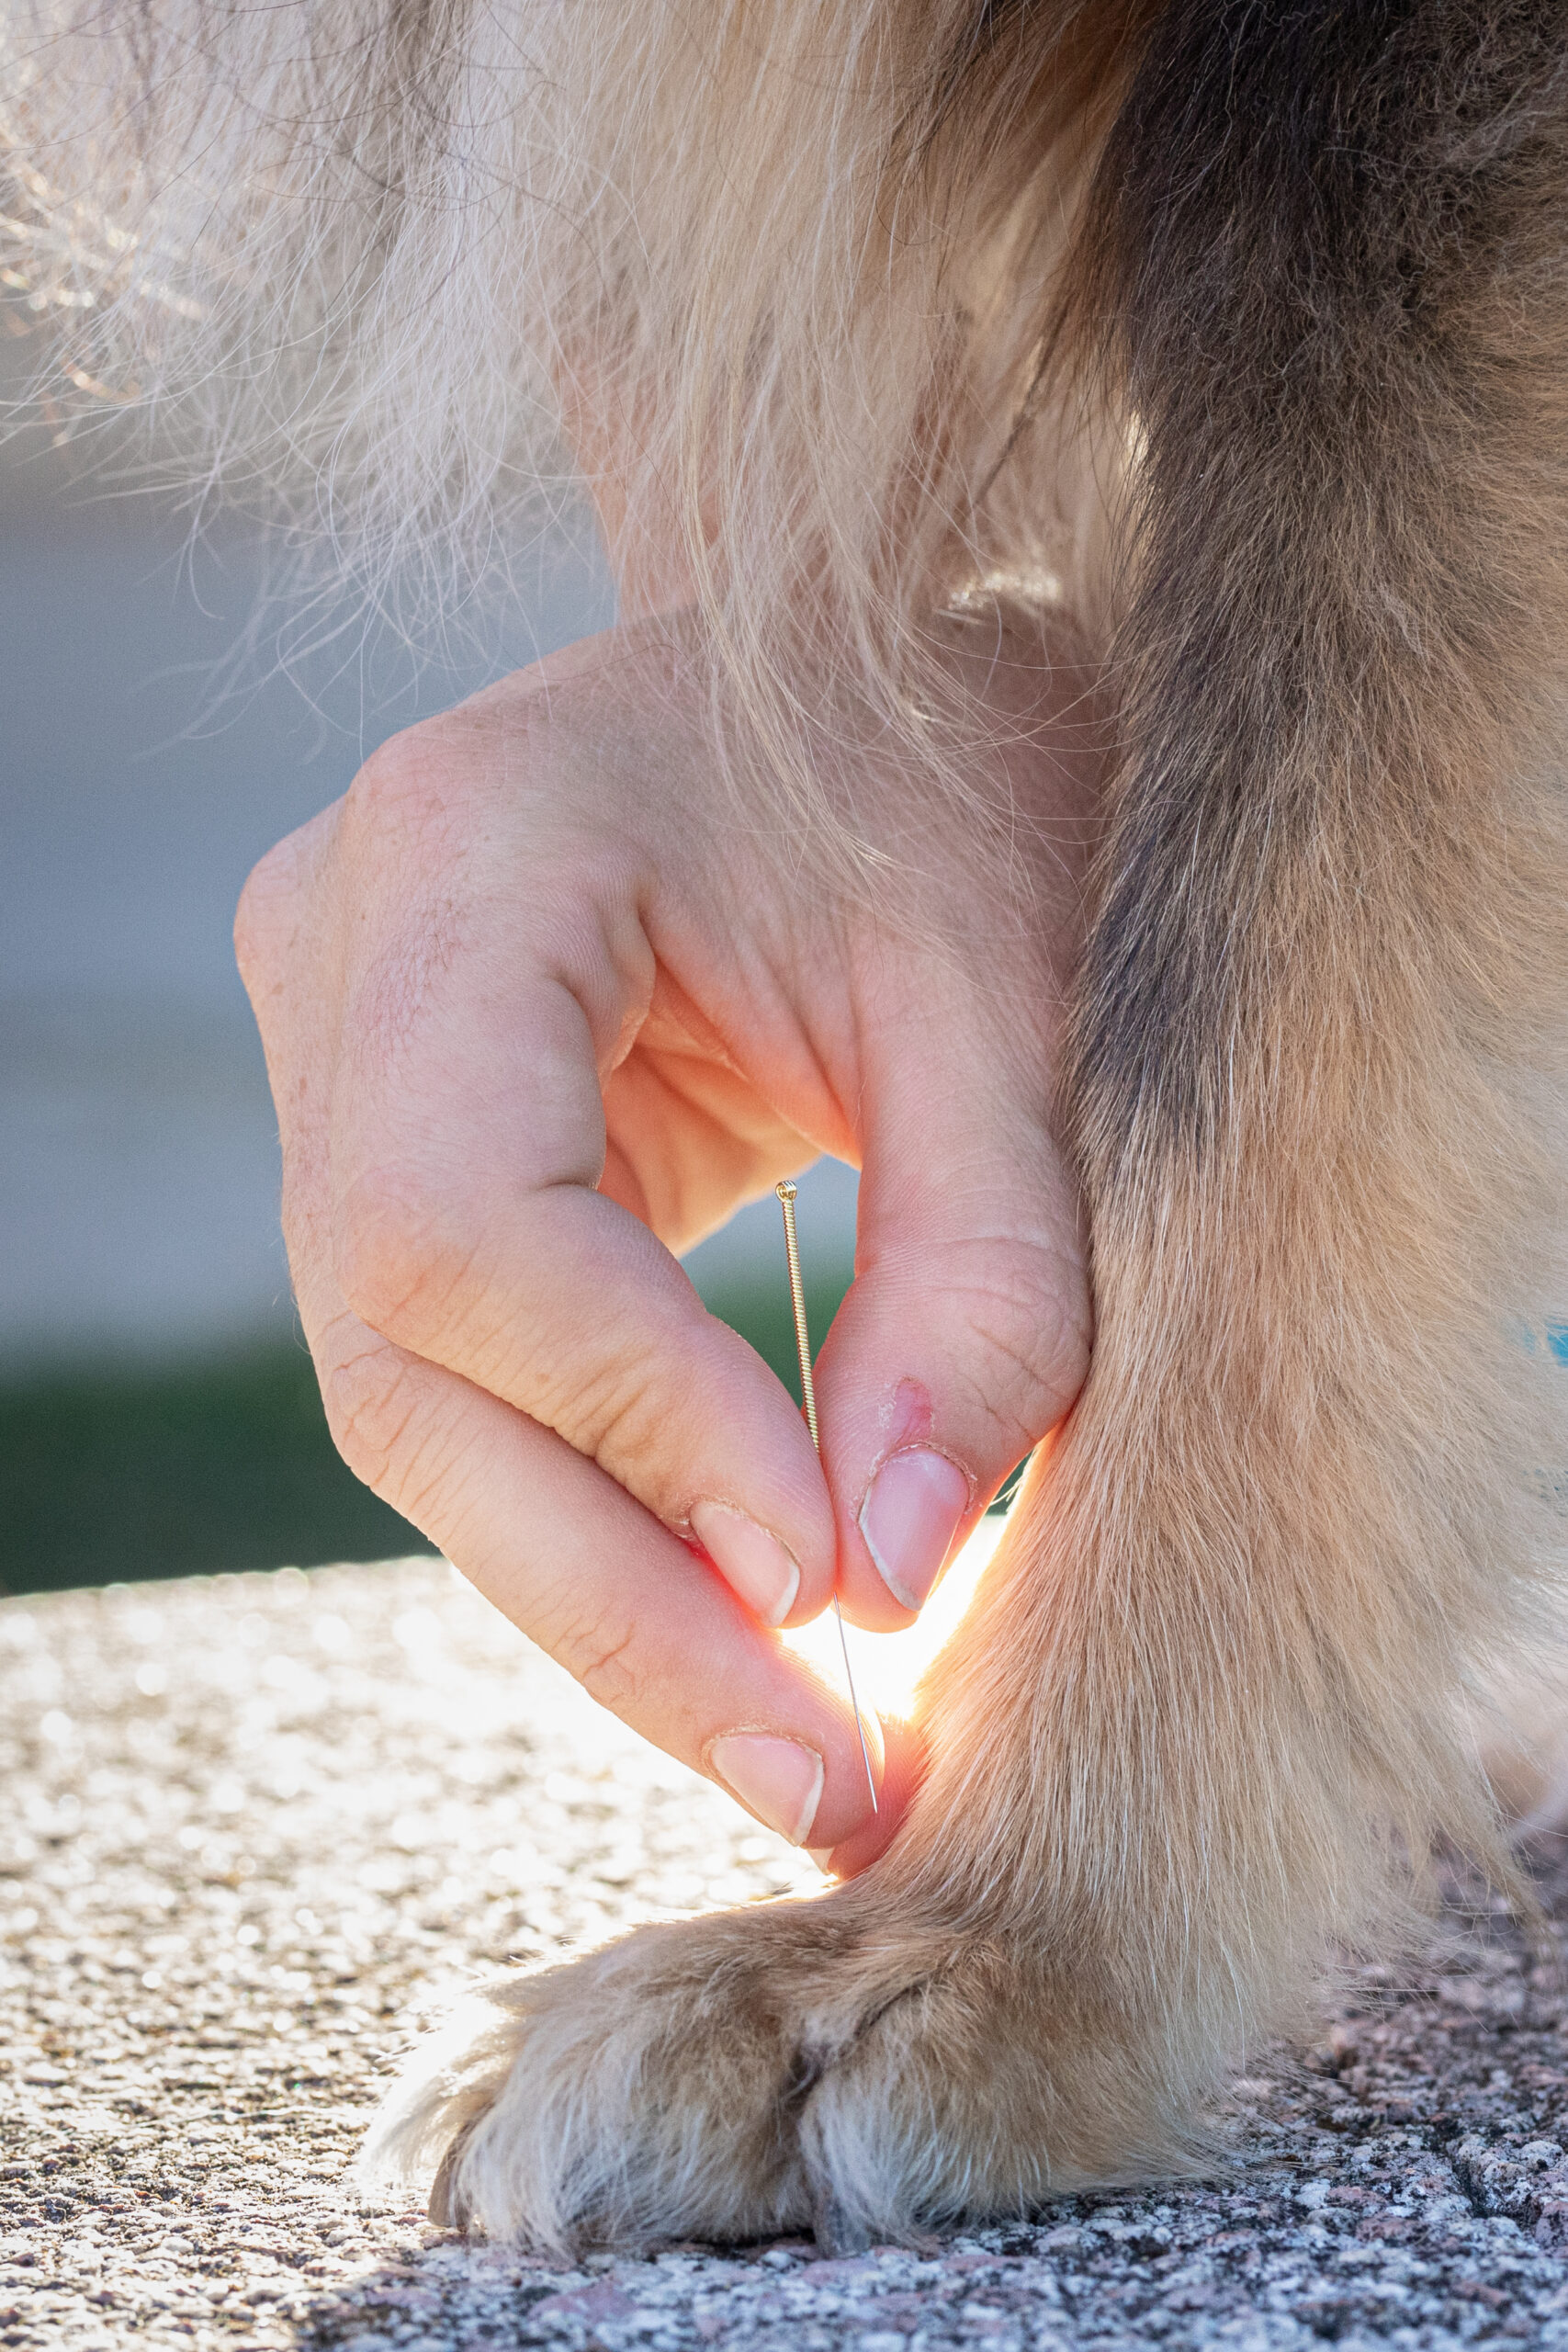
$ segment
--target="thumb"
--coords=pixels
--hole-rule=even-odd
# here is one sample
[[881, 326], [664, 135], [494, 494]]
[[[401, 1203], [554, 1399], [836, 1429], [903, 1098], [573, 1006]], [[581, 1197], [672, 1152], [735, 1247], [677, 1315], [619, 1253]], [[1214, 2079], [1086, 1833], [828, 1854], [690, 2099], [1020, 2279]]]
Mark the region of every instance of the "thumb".
[[829, 1336], [817, 1373], [825, 1464], [837, 1513], [840, 1592], [846, 1613], [860, 1625], [884, 1631], [908, 1623], [1010, 1471], [1068, 1411], [1088, 1370], [1091, 1318], [1077, 1188], [1054, 1131], [1046, 1070], [1021, 1068], [1012, 1041], [989, 1055], [971, 1032], [963, 1053], [932, 1054], [933, 1039], [904, 1027], [895, 1058], [863, 1099], [864, 1158], [857, 1224], [856, 1277]]

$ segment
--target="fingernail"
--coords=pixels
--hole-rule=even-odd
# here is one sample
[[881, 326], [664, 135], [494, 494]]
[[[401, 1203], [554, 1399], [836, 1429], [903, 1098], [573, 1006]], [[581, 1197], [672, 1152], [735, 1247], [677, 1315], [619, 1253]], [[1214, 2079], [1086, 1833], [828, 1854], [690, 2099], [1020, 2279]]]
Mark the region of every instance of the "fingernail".
[[803, 1846], [817, 1813], [824, 1781], [824, 1764], [818, 1753], [793, 1740], [762, 1734], [733, 1733], [716, 1739], [708, 1747], [708, 1766], [746, 1806], [795, 1846]]
[[970, 1500], [969, 1481], [948, 1457], [927, 1449], [911, 1449], [893, 1454], [881, 1465], [867, 1492], [859, 1517], [860, 1529], [875, 1566], [891, 1592], [908, 1610], [918, 1611], [924, 1603], [943, 1566]]
[[833, 1866], [834, 1848], [807, 1849], [808, 1858], [824, 1876], [831, 1878], [838, 1875]]
[[799, 1566], [780, 1540], [732, 1506], [703, 1500], [690, 1511], [690, 1525], [699, 1543], [737, 1594], [764, 1623], [776, 1627], [784, 1623], [794, 1604], [800, 1583]]

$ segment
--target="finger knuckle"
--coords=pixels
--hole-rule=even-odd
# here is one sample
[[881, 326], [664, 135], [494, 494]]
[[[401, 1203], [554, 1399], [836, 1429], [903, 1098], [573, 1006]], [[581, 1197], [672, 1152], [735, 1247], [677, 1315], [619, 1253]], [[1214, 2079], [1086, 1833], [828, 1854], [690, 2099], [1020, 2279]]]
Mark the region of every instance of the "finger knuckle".
[[367, 840], [379, 848], [411, 835], [423, 835], [440, 819], [445, 806], [446, 776], [450, 764], [450, 726], [445, 717], [423, 720], [387, 739], [364, 763], [351, 785], [344, 805], [346, 825], [355, 840]]
[[562, 1620], [545, 1645], [596, 1702], [621, 1715], [635, 1713], [638, 1702], [638, 1679], [636, 1671], [637, 1631], [634, 1623], [615, 1615], [595, 1614]]
[[455, 1231], [450, 1206], [413, 1170], [372, 1170], [356, 1177], [344, 1192], [335, 1221], [334, 1263], [339, 1284], [350, 1306], [369, 1327], [392, 1338], [427, 1341], [444, 1325], [471, 1268], [473, 1250]]
[[966, 1324], [980, 1350], [975, 1383], [981, 1405], [1005, 1430], [1009, 1442], [1032, 1442], [1066, 1412], [1087, 1376], [1090, 1345], [1089, 1301], [1082, 1276], [1053, 1250], [1036, 1244], [985, 1248], [964, 1271], [963, 1285]]
[[418, 1401], [409, 1365], [395, 1349], [371, 1345], [328, 1364], [321, 1376], [322, 1396], [330, 1432], [339, 1453], [356, 1477], [388, 1500], [395, 1500], [401, 1487], [415, 1425]]
[[273, 980], [283, 953], [297, 926], [301, 888], [299, 849], [292, 835], [268, 852], [251, 871], [242, 890], [234, 922], [234, 946], [241, 975], [252, 995]]
[[542, 1419], [633, 1492], [645, 1496], [658, 1490], [672, 1432], [670, 1401], [665, 1386], [640, 1351], [626, 1345], [607, 1355], [569, 1352], [552, 1371], [535, 1366], [539, 1393], [534, 1409]]

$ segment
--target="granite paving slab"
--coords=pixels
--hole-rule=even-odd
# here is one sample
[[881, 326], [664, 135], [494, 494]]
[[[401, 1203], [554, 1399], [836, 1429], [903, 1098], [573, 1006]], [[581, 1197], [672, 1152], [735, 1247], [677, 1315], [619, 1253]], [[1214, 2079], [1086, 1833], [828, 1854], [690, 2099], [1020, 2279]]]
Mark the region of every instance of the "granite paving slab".
[[[1235, 2088], [1235, 2161], [1210, 2183], [1059, 2202], [1026, 2223], [828, 2261], [800, 2242], [550, 2267], [429, 2227], [414, 2204], [361, 2197], [345, 2172], [388, 2068], [458, 1991], [511, 1958], [543, 1959], [638, 1920], [816, 1883], [808, 1865], [603, 1715], [439, 1562], [423, 1561], [70, 1593], [0, 1603], [0, 2343], [22, 2352], [945, 2352], [945, 2347], [1285, 2347], [1568, 2344], [1568, 2006], [1552, 1956], [1530, 1951], [1501, 1908], [1456, 1897], [1437, 1952], [1417, 1975], [1351, 1977], [1302, 2061], [1260, 2056]], [[1552, 1920], [1568, 1924], [1568, 1868], [1546, 1857], [1541, 1885]]]

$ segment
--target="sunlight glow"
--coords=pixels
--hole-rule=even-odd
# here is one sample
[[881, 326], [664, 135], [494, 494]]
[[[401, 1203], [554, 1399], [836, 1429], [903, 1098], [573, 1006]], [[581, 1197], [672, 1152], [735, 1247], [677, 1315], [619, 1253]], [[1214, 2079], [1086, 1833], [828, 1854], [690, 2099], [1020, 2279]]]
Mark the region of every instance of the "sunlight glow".
[[[1006, 1524], [1004, 1515], [986, 1516], [943, 1577], [915, 1624], [901, 1633], [876, 1634], [845, 1624], [857, 1696], [862, 1708], [884, 1715], [907, 1715], [916, 1684], [964, 1614], [982, 1572], [995, 1552]], [[814, 1623], [783, 1636], [787, 1645], [812, 1665], [835, 1690], [843, 1690], [844, 1674], [837, 1628], [831, 1611], [826, 1610]]]

